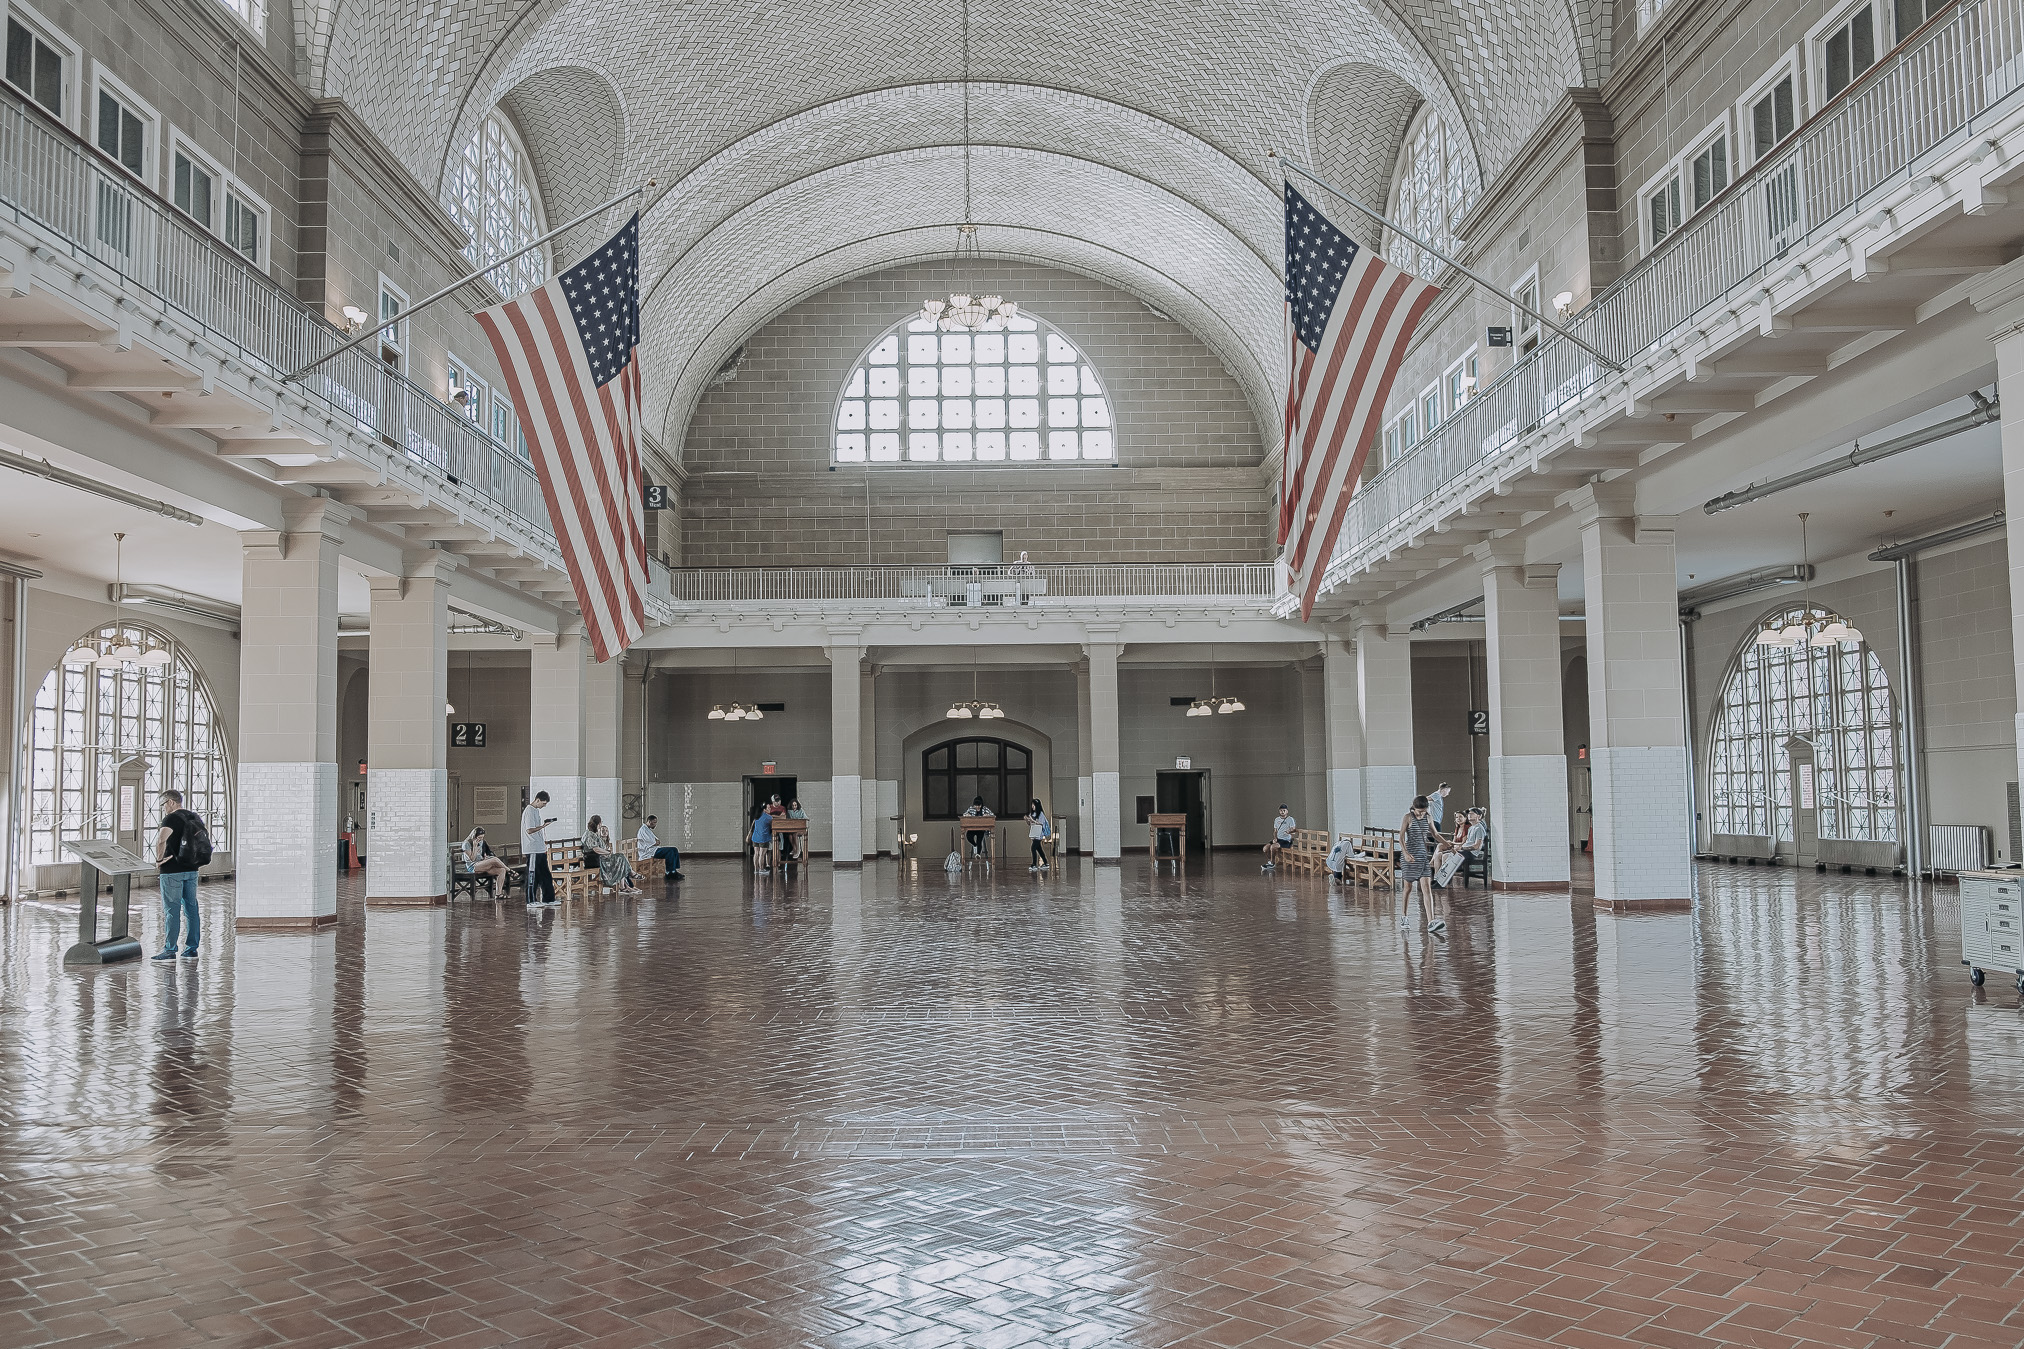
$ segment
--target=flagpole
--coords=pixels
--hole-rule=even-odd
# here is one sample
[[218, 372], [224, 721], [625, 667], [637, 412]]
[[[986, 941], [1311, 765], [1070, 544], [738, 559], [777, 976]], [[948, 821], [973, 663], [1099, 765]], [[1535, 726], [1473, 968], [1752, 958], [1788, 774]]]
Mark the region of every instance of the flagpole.
[[1378, 223], [1449, 265], [1464, 276], [1535, 319], [1589, 353], [1614, 371], [1623, 372], [1623, 366], [1561, 324], [1530, 307], [1410, 231], [1405, 229], [1320, 177], [1303, 165], [1275, 151], [1268, 151], [1268, 157], [1277, 160], [1286, 169], [1301, 175]]
[[[465, 285], [515, 260], [546, 242], [623, 202], [654, 187], [657, 180], [649, 178], [645, 184], [633, 188], [551, 230], [512, 253], [489, 262], [483, 267], [451, 283], [400, 313], [398, 319], [406, 319], [450, 295]], [[363, 330], [331, 350], [284, 375], [280, 382], [284, 384], [298, 380], [302, 375], [348, 350], [369, 340], [392, 325], [388, 323], [379, 323], [369, 329]]]

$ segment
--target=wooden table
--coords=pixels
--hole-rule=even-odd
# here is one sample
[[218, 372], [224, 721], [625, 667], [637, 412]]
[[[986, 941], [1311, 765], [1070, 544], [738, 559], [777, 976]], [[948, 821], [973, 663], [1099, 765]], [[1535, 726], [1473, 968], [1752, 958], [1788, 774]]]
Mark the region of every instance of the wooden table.
[[770, 852], [771, 865], [777, 872], [782, 866], [782, 836], [799, 837], [800, 845], [793, 858], [798, 863], [805, 863], [808, 857], [807, 838], [808, 820], [777, 817], [772, 821]]
[[1175, 838], [1175, 850], [1173, 857], [1176, 862], [1184, 865], [1187, 846], [1186, 829], [1189, 817], [1184, 813], [1151, 813], [1147, 816], [1149, 828], [1149, 852], [1155, 863], [1160, 857], [1160, 834], [1169, 830]]

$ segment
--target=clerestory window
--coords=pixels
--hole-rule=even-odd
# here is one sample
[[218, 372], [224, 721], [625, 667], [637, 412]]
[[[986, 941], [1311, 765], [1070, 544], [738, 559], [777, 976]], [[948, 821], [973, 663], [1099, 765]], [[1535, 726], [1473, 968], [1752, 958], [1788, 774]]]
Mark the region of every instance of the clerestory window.
[[942, 464], [989, 465], [1049, 462], [1115, 462], [1116, 448], [1112, 410], [1101, 379], [1085, 355], [1052, 324], [1023, 311], [996, 331], [941, 331], [916, 315], [892, 327], [867, 349], [852, 370], [836, 403], [831, 462], [841, 464]]
[[[1450, 256], [1456, 248], [1456, 226], [1475, 199], [1464, 143], [1452, 134], [1438, 114], [1427, 107], [1415, 121], [1402, 146], [1391, 193], [1390, 218], [1401, 227]], [[1388, 234], [1384, 248], [1385, 259], [1428, 280], [1436, 280], [1448, 264], [1401, 236]]]
[[[470, 239], [464, 253], [479, 268], [514, 254], [545, 233], [544, 217], [531, 166], [518, 135], [503, 113], [495, 109], [451, 162], [445, 184], [445, 206]], [[487, 273], [499, 292], [510, 297], [539, 286], [548, 277], [545, 249], [537, 248]]]

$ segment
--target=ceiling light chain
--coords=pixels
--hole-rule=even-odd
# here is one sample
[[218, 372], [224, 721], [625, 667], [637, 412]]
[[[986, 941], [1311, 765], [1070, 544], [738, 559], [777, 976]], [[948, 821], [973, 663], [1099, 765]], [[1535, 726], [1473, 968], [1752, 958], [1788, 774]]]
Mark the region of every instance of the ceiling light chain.
[[[959, 224], [955, 260], [958, 273], [967, 268], [980, 271], [982, 261], [973, 209], [972, 172], [970, 25], [969, 0], [963, 0], [961, 23], [963, 171], [963, 223]], [[940, 330], [998, 331], [1018, 316], [1018, 306], [996, 294], [979, 296], [968, 292], [952, 292], [946, 300], [930, 299], [921, 308], [921, 321]]]
[[[1862, 632], [1838, 616], [1818, 606], [1807, 597], [1804, 609], [1781, 624], [1780, 616], [1768, 620], [1753, 640], [1757, 647], [1793, 649], [1804, 647], [1826, 647], [1861, 643], [1864, 639]], [[1810, 552], [1807, 540], [1807, 522], [1810, 511], [1798, 514], [1802, 537], [1802, 575], [1810, 574]]]
[[1216, 691], [1217, 670], [1216, 649], [1212, 644], [1211, 657], [1212, 691], [1208, 699], [1196, 698], [1189, 706], [1185, 715], [1189, 717], [1209, 716], [1240, 713], [1246, 710], [1246, 706], [1239, 698], [1229, 695], [1218, 695]]

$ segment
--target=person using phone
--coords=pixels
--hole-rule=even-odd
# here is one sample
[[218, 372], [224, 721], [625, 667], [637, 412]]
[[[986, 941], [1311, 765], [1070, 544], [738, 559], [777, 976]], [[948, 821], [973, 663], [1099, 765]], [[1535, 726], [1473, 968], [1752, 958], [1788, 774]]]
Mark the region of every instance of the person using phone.
[[548, 792], [538, 791], [524, 811], [522, 820], [523, 848], [528, 864], [526, 891], [528, 907], [553, 906], [558, 903], [547, 854], [546, 826], [555, 822], [556, 817], [545, 817], [543, 812], [550, 799]]

